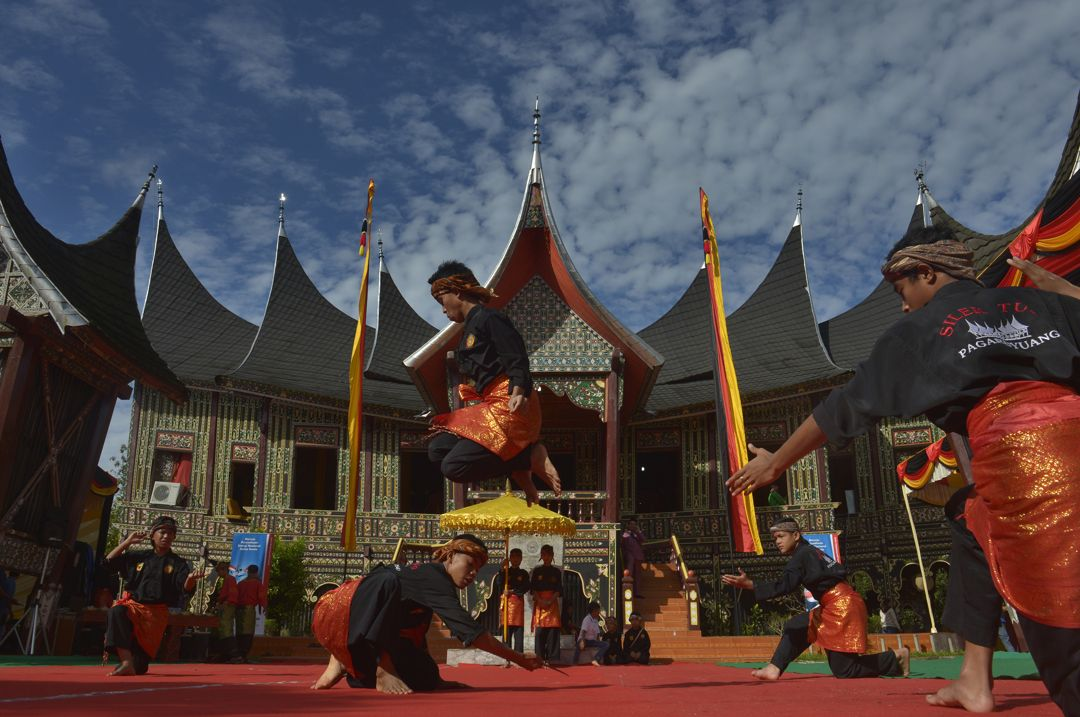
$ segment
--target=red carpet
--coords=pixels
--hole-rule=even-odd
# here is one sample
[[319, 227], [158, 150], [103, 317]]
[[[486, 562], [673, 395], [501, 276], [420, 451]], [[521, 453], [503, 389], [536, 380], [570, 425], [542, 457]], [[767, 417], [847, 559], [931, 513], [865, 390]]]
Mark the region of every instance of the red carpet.
[[[962, 715], [959, 711], [926, 706], [922, 695], [944, 686], [944, 680], [914, 679], [841, 680], [819, 675], [788, 675], [776, 684], [751, 681], [747, 670], [699, 664], [677, 664], [642, 667], [568, 667], [565, 676], [549, 670], [530, 673], [493, 667], [443, 668], [444, 678], [469, 683], [473, 690], [396, 696], [349, 688], [343, 683], [328, 691], [314, 692], [307, 688], [322, 668], [311, 665], [278, 664], [246, 665], [153, 664], [149, 675], [131, 678], [105, 678], [106, 667], [64, 666], [13, 667], [0, 669], [0, 713], [6, 717], [29, 715], [108, 715], [112, 717], [207, 717], [243, 715], [392, 715], [396, 717], [512, 713], [514, 717], [529, 715], [588, 715], [592, 717], [644, 715], [797, 715], [801, 717], [893, 714], [905, 717]], [[994, 688], [999, 710], [1013, 716], [1060, 715], [1039, 681], [999, 680]]]

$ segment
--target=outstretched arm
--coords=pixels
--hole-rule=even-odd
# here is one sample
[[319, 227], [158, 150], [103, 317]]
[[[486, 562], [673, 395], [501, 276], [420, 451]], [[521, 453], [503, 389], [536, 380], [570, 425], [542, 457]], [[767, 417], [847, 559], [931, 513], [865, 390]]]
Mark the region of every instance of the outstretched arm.
[[1060, 294], [1074, 298], [1080, 299], [1080, 288], [1063, 278], [1028, 260], [1009, 258], [1007, 263], [1022, 272], [1031, 282], [1034, 287], [1041, 290]]
[[818, 425], [812, 414], [792, 434], [775, 453], [749, 445], [750, 450], [755, 457], [727, 480], [726, 484], [731, 494], [748, 493], [775, 482], [782, 473], [798, 460], [826, 443], [828, 438]]
[[542, 662], [536, 657], [528, 657], [511, 649], [501, 642], [493, 638], [491, 634], [485, 631], [472, 642], [471, 646], [485, 651], [514, 663], [530, 671], [537, 669], [543, 666]]

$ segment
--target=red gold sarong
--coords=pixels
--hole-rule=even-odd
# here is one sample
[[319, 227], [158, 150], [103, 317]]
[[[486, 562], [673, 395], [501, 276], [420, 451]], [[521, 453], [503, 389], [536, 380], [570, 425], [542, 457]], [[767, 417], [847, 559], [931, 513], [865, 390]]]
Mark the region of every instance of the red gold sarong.
[[[503, 623], [511, 627], [524, 626], [524, 600], [520, 595], [512, 594], [503, 599], [502, 614]], [[508, 618], [508, 623], [505, 619]]]
[[125, 606], [129, 617], [133, 625], [135, 638], [141, 648], [150, 659], [154, 659], [159, 649], [167, 627], [168, 617], [168, 607], [164, 604], [154, 604], [146, 605], [138, 602], [131, 598], [129, 592], [124, 592], [122, 596], [115, 604]]
[[509, 409], [509, 379], [504, 375], [493, 380], [479, 395], [472, 386], [463, 383], [458, 386], [459, 397], [466, 403], [479, 402], [448, 413], [437, 415], [432, 420], [433, 429], [449, 432], [476, 442], [506, 461], [539, 439], [541, 424], [539, 397], [534, 393], [526, 402], [524, 410], [513, 414]]
[[547, 628], [556, 628], [561, 627], [561, 616], [559, 610], [558, 593], [552, 590], [536, 591], [531, 625], [534, 630], [538, 627]]
[[824, 649], [838, 652], [858, 654], [865, 653], [867, 648], [867, 609], [860, 595], [848, 583], [840, 582], [821, 597], [820, 605], [811, 610], [808, 632], [808, 639], [811, 644], [816, 643]]
[[965, 506], [964, 520], [986, 554], [993, 580], [1001, 596], [1023, 614], [1038, 622], [1057, 627], [1080, 628], [1080, 529], [1080, 397], [1068, 387], [1043, 382], [1021, 381], [998, 384], [968, 415], [967, 424], [972, 451], [972, 471], [975, 488]]
[[349, 617], [352, 599], [363, 578], [347, 581], [339, 587], [324, 594], [317, 603], [314, 609], [312, 628], [314, 635], [321, 645], [343, 664], [348, 674], [358, 678], [348, 647]]

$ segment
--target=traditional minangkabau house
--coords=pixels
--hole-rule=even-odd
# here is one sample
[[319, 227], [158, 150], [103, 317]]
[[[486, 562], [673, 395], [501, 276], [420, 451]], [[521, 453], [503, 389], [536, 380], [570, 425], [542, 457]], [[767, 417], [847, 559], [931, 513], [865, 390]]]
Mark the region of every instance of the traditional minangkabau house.
[[[387, 560], [399, 538], [422, 543], [444, 539], [437, 526], [439, 512], [496, 494], [501, 484], [464, 490], [442, 480], [423, 452], [426, 414], [453, 406], [455, 326], [433, 328], [410, 307], [396, 287], [380, 246], [377, 332], [369, 327], [366, 354], [358, 552], [345, 556], [338, 545], [346, 499], [347, 370], [355, 321], [327, 302], [305, 273], [285, 232], [284, 207], [279, 215], [276, 264], [263, 318], [257, 327], [225, 309], [199, 282], [169, 235], [160, 198], [154, 256], [143, 314], [144, 334], [189, 393], [186, 404], [173, 403], [166, 387], [140, 375], [135, 388], [130, 438], [130, 476], [124, 487], [125, 529], [146, 525], [154, 514], [168, 511], [181, 523], [180, 548], [192, 551], [204, 539], [223, 556], [235, 531], [263, 531], [308, 541], [307, 565], [317, 585], [335, 584], [376, 560]], [[544, 503], [577, 519], [579, 534], [558, 545], [574, 604], [594, 598], [617, 610], [617, 527], [633, 514], [665, 560], [670, 536], [678, 537], [685, 563], [708, 584], [731, 565], [722, 477], [719, 473], [708, 294], [703, 270], [666, 314], [636, 334], [605, 310], [576, 271], [553, 218], [541, 167], [539, 111], [535, 113], [532, 157], [518, 219], [488, 285], [524, 335], [544, 411], [544, 437], [567, 488], [561, 500], [545, 495]], [[753, 293], [728, 319], [749, 441], [775, 449], [828, 391], [846, 381], [900, 308], [890, 285], [880, 284], [862, 302], [828, 321], [818, 322], [807, 285], [801, 206], [773, 266]], [[840, 531], [842, 555], [860, 589], [926, 612], [916, 581], [915, 551], [894, 466], [940, 437], [924, 419], [888, 420], [843, 448], [825, 446], [790, 468], [779, 484], [788, 505], [770, 508], [764, 494], [756, 496], [762, 532], [780, 513], [795, 515], [809, 530]], [[947, 223], [975, 250], [978, 265], [997, 273], [1005, 250], [1026, 225], [991, 237], [963, 227], [934, 201], [920, 175], [912, 224]], [[1056, 175], [1040, 207], [1076, 203], [1080, 118], [1076, 114]], [[948, 538], [938, 507], [915, 505], [914, 514], [928, 567], [947, 564]], [[467, 598], [475, 609], [483, 609], [501, 548]], [[782, 560], [768, 551], [763, 557], [739, 556], [738, 565], [760, 573], [778, 570]], [[186, 482], [186, 491], [166, 491], [168, 506], [150, 498], [156, 483]], [[879, 241], [882, 256], [907, 229]], [[698, 251], [697, 232], [686, 241], [687, 251]]]
[[106, 508], [98, 498], [86, 506], [89, 495], [110, 495], [109, 481], [103, 480], [98, 465], [116, 399], [130, 397], [132, 380], [154, 392], [165, 402], [178, 407], [185, 399], [187, 390], [153, 348], [140, 320], [135, 290], [135, 262], [140, 220], [149, 179], [116, 224], [94, 241], [74, 245], [58, 239], [36, 221], [17, 190], [4, 153], [0, 147], [0, 567], [38, 576], [46, 562], [54, 579], [71, 559], [76, 538], [92, 539], [94, 548], [101, 542], [92, 528], [82, 529], [83, 519], [96, 519]]

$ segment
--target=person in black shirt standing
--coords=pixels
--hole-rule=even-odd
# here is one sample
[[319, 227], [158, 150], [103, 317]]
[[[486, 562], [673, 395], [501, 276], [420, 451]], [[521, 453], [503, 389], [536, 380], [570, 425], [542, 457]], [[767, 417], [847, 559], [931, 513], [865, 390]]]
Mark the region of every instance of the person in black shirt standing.
[[539, 498], [531, 476], [533, 472], [558, 495], [562, 491], [559, 476], [543, 444], [539, 442], [541, 415], [539, 400], [533, 393], [527, 351], [521, 335], [505, 315], [485, 305], [496, 295], [479, 284], [471, 270], [459, 261], [443, 262], [428, 280], [432, 295], [451, 321], [463, 324], [461, 338], [455, 352], [458, 367], [471, 383], [459, 385], [458, 391], [463, 401], [472, 405], [435, 417], [431, 423], [436, 434], [428, 445], [429, 460], [439, 463], [443, 475], [452, 482], [475, 483], [509, 473], [532, 505]]
[[755, 599], [761, 601], [791, 593], [804, 586], [820, 604], [809, 612], [800, 614], [786, 622], [781, 639], [769, 664], [750, 673], [758, 680], [778, 680], [788, 665], [815, 642], [825, 649], [831, 671], [837, 678], [855, 678], [908, 675], [909, 652], [907, 648], [864, 656], [867, 640], [867, 613], [865, 605], [858, 593], [845, 581], [846, 569], [803, 539], [797, 522], [791, 517], [783, 517], [770, 529], [779, 552], [790, 557], [779, 581], [768, 585], [753, 581], [740, 569], [738, 575], [722, 575], [723, 584], [742, 589], [753, 590]]
[[[1070, 296], [1027, 288], [983, 288], [975, 277], [972, 252], [945, 227], [912, 230], [892, 249], [881, 271], [900, 296], [905, 316], [882, 335], [851, 381], [828, 396], [775, 453], [750, 447], [756, 457], [726, 482], [732, 493], [749, 492], [774, 482], [792, 463], [829, 441], [841, 445], [864, 432], [883, 416], [925, 416], [943, 430], [965, 434], [972, 448], [971, 485], [948, 513], [954, 531], [952, 571], [973, 577], [968, 585], [950, 580], [949, 603], [965, 604], [973, 615], [994, 602], [985, 585], [991, 584], [1017, 611], [1034, 660], [1052, 698], [1067, 714], [1080, 716], [1080, 551], [1066, 547], [1080, 542], [1080, 481], [1075, 480], [1080, 454], [1080, 304]], [[933, 704], [985, 711], [993, 709], [991, 666], [993, 650], [972, 637], [966, 624], [951, 626], [965, 637], [965, 658], [959, 679], [926, 698]]]
[[500, 595], [500, 623], [507, 627], [508, 644], [513, 644], [513, 649], [520, 653], [524, 653], [524, 597], [530, 588], [530, 574], [520, 567], [523, 555], [520, 548], [515, 548], [510, 551], [508, 562], [495, 578], [493, 595]]
[[[197, 582], [204, 574], [192, 574], [190, 563], [172, 552], [171, 547], [177, 533], [177, 522], [169, 516], [159, 516], [147, 532], [137, 531], [132, 533], [106, 556], [106, 566], [125, 579], [124, 594], [107, 613], [105, 647], [107, 652], [115, 651], [122, 662], [108, 676], [123, 676], [147, 673], [150, 658], [156, 655], [167, 626], [169, 607], [180, 607], [184, 594], [193, 592]], [[129, 551], [130, 547], [144, 541], [149, 536], [153, 549]]]
[[310, 688], [319, 690], [331, 688], [345, 676], [351, 687], [373, 688], [385, 693], [400, 694], [458, 687], [463, 685], [442, 680], [438, 667], [428, 652], [426, 637], [434, 612], [450, 632], [465, 645], [484, 650], [531, 670], [541, 667], [539, 660], [527, 657], [508, 648], [489, 634], [459, 602], [457, 591], [470, 585], [487, 560], [487, 548], [481, 540], [470, 534], [461, 534], [436, 550], [432, 562], [423, 564], [379, 566], [359, 580], [351, 580], [322, 596], [316, 606], [312, 626], [315, 637], [331, 654], [326, 670]]
[[560, 640], [562, 624], [562, 616], [559, 603], [562, 592], [562, 572], [553, 565], [554, 553], [553, 546], [546, 544], [541, 547], [540, 555], [542, 563], [534, 568], [531, 574], [530, 587], [533, 597], [532, 627], [534, 631], [534, 647], [537, 657], [546, 663], [560, 659]]

